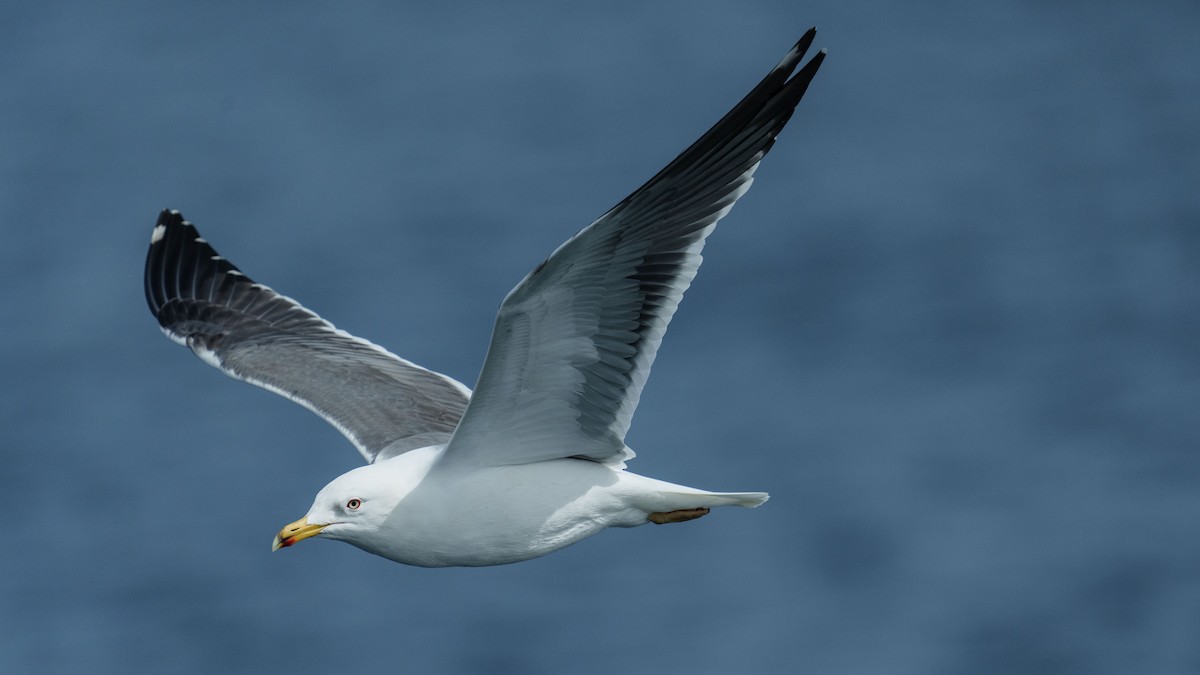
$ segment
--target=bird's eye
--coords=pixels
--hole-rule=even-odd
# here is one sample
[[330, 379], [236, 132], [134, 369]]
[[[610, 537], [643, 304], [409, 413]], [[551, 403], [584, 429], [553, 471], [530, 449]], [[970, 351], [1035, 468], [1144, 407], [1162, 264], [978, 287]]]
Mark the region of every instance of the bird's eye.
[[357, 510], [361, 505], [361, 500], [357, 498], [353, 498], [347, 502], [346, 507], [351, 510]]

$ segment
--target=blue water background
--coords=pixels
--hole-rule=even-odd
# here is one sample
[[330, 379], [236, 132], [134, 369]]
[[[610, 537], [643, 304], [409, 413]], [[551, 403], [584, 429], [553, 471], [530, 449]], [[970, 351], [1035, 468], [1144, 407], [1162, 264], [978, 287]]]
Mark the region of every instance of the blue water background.
[[[1200, 23], [1196, 2], [1091, 3], [667, 2], [578, 8], [565, 3], [6, 3], [0, 25], [0, 673], [412, 672], [549, 673], [1200, 673]], [[304, 513], [317, 489], [360, 459], [336, 432], [297, 405], [226, 378], [161, 336], [141, 297], [142, 261], [157, 210], [176, 207], [246, 273], [407, 358], [473, 384], [499, 302], [512, 285], [563, 240], [653, 174], [736, 102], [812, 23], [831, 55], [747, 195], [709, 241], [706, 263], [670, 329], [629, 437], [640, 473], [710, 489], [771, 491], [772, 501], [755, 511], [725, 509], [693, 524], [607, 532], [543, 559], [500, 568], [431, 570], [403, 567], [324, 540], [270, 554], [273, 532]]]

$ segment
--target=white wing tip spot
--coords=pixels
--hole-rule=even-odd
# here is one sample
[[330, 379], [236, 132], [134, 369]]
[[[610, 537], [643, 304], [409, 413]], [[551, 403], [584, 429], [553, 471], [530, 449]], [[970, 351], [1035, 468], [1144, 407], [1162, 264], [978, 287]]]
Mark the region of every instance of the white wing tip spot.
[[151, 241], [150, 240], [151, 245], [155, 244], [161, 240], [165, 236], [166, 230], [166, 226], [160, 224], [156, 225], [152, 232]]

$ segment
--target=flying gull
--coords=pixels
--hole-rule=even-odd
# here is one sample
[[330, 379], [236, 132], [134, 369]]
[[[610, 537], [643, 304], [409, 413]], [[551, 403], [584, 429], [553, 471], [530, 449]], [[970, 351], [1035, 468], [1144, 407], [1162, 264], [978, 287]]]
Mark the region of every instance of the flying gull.
[[249, 278], [215, 251], [178, 211], [162, 211], [152, 232], [144, 279], [147, 301], [165, 334], [227, 374], [286, 397], [310, 409], [342, 432], [368, 462], [336, 478], [319, 492], [306, 515], [278, 532], [273, 550], [313, 537], [341, 540], [394, 561], [417, 566], [483, 566], [517, 562], [547, 554], [606, 528], [680, 522], [702, 517], [714, 506], [756, 507], [768, 499], [766, 492], [714, 493], [641, 476], [624, 470], [633, 453], [623, 441], [668, 323], [698, 269], [705, 239], [751, 185], [753, 174], [800, 101], [825, 56], [824, 49], [793, 74], [816, 34], [811, 28], [776, 67], [718, 123], [644, 185], [564, 243], [530, 273], [503, 299], [475, 392], [450, 377], [430, 371], [337, 328], [294, 301]]

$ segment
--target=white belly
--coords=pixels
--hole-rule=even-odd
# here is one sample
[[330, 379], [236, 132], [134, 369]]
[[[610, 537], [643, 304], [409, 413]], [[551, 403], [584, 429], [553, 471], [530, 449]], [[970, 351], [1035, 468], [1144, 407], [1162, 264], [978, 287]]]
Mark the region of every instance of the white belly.
[[351, 542], [368, 551], [405, 564], [431, 567], [444, 566], [482, 566], [518, 562], [550, 553], [610, 526], [627, 527], [645, 523], [646, 512], [629, 504], [640, 481], [657, 482], [587, 461], [567, 459], [531, 464], [471, 470], [468, 474], [432, 471], [400, 502], [379, 531], [371, 540]]

